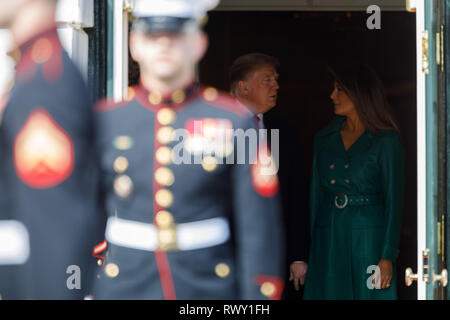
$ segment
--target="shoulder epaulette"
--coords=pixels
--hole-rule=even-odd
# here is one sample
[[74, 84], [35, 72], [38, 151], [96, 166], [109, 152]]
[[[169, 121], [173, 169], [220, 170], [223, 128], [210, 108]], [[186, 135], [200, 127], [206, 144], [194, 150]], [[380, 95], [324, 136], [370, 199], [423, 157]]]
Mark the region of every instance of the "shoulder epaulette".
[[115, 102], [113, 98], [109, 97], [104, 98], [100, 100], [96, 103], [94, 107], [94, 111], [100, 113], [111, 111], [126, 106], [132, 101], [133, 101], [136, 95], [135, 93], [136, 91], [135, 87], [129, 87], [128, 90], [126, 97], [121, 101], [119, 102]]

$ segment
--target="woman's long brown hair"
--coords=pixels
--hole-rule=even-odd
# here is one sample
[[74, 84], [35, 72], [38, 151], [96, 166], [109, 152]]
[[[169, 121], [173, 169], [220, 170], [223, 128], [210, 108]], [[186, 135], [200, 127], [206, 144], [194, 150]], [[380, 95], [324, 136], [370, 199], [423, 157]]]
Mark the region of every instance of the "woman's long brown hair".
[[399, 132], [399, 128], [392, 114], [391, 109], [387, 100], [383, 84], [372, 68], [367, 65], [361, 64], [353, 64], [338, 68], [329, 69], [335, 81], [344, 91], [348, 95], [355, 107], [361, 122], [371, 131], [376, 134], [380, 130], [394, 130]]

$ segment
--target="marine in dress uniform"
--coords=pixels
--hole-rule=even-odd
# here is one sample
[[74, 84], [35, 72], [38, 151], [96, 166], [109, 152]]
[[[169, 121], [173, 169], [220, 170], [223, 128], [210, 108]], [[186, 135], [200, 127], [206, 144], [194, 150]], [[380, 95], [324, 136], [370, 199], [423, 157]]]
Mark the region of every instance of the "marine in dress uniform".
[[[61, 46], [55, 26], [35, 33], [19, 45], [20, 53], [15, 82], [3, 111], [0, 133], [2, 189], [3, 203], [1, 216], [7, 215], [0, 228], [11, 241], [0, 244], [0, 264], [9, 265], [8, 269], [0, 269], [11, 281], [2, 295], [4, 299], [83, 299], [87, 293], [93, 276], [91, 250], [104, 231], [104, 221], [98, 213], [98, 164], [93, 151], [93, 117], [92, 104], [89, 93], [80, 73]], [[78, 278], [69, 279], [73, 275]]]
[[[142, 80], [147, 71], [141, 69], [141, 82], [139, 86], [130, 88], [126, 100], [118, 104], [103, 102], [97, 105], [98, 149], [101, 153], [102, 176], [108, 217], [105, 242], [94, 248], [94, 255], [99, 258], [99, 273], [93, 293], [95, 299], [279, 299], [283, 288], [283, 248], [278, 179], [276, 174], [262, 173], [262, 162], [238, 161], [238, 144], [231, 134], [233, 129], [256, 129], [246, 109], [236, 105], [233, 99], [211, 87], [203, 87], [195, 83], [193, 75], [186, 85], [164, 94], [148, 89]], [[202, 17], [206, 10], [206, 1], [136, 1], [134, 13], [138, 19], [133, 32], [144, 32], [154, 38], [158, 32], [184, 37], [185, 28], [191, 28], [194, 19]], [[262, 156], [262, 146], [256, 154]], [[180, 139], [179, 132], [185, 132]]]

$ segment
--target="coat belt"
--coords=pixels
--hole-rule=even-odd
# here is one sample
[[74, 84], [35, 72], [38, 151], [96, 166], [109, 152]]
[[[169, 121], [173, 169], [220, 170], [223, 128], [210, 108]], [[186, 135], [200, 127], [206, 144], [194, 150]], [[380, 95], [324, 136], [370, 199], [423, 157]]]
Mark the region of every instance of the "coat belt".
[[348, 206], [370, 206], [383, 204], [383, 197], [379, 194], [355, 194], [337, 193], [333, 193], [328, 189], [327, 192], [331, 198], [330, 200], [334, 202], [334, 204], [337, 208], [342, 209]]
[[106, 238], [109, 242], [118, 246], [148, 251], [154, 251], [160, 249], [171, 251], [182, 251], [198, 249], [219, 245], [226, 242], [230, 237], [230, 230], [227, 218], [220, 217], [188, 223], [176, 224], [171, 229], [162, 229], [152, 224], [123, 219], [116, 217], [109, 217], [106, 229]]

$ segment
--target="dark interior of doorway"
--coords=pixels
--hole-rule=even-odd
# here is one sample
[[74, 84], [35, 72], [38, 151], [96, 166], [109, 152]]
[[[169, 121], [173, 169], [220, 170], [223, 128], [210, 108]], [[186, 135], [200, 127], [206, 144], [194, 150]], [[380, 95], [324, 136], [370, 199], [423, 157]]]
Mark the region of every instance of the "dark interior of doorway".
[[[326, 70], [329, 65], [357, 61], [369, 64], [375, 69], [385, 85], [389, 101], [399, 124], [405, 147], [405, 165], [406, 177], [405, 200], [399, 258], [396, 265], [398, 294], [399, 300], [417, 299], [416, 284], [406, 288], [404, 280], [404, 272], [407, 267], [417, 270], [416, 254], [417, 250], [417, 213], [416, 197], [417, 193], [416, 154], [416, 62], [415, 15], [407, 12], [381, 12], [381, 30], [370, 30], [365, 26], [368, 15], [364, 12], [251, 12], [216, 11], [209, 14], [209, 21], [205, 28], [210, 38], [210, 47], [199, 68], [200, 82], [228, 91], [228, 71], [234, 59], [243, 54], [254, 52], [261, 52], [275, 56], [281, 61], [279, 99], [275, 110], [296, 125], [299, 131], [305, 158], [305, 170], [309, 178], [312, 158], [312, 142], [315, 133], [326, 125], [333, 117], [332, 105], [329, 97], [332, 89], [332, 82]], [[130, 84], [136, 84], [139, 74], [137, 65], [130, 60]]]
[[280, 82], [279, 99], [276, 110], [296, 124], [301, 136], [304, 150], [306, 169], [309, 177], [312, 155], [312, 143], [314, 134], [328, 123], [333, 117], [332, 105], [329, 97], [332, 89], [332, 83], [326, 71], [327, 65], [358, 61], [369, 64], [375, 69], [385, 84], [389, 100], [399, 124], [404, 141], [406, 154], [406, 184], [403, 226], [400, 245], [400, 253], [397, 266], [399, 299], [416, 299], [416, 286], [406, 287], [404, 280], [404, 271], [408, 266], [416, 270], [417, 233], [416, 212], [416, 105], [416, 58], [415, 15], [407, 12], [381, 12], [381, 30], [369, 30], [366, 25], [368, 15], [364, 12], [233, 12], [217, 11], [210, 13], [208, 25], [204, 28], [210, 37], [210, 47], [200, 66], [200, 79], [202, 83], [213, 85], [223, 90], [228, 90], [228, 71], [234, 59], [243, 54], [254, 52], [261, 52], [275, 56], [280, 60]]

